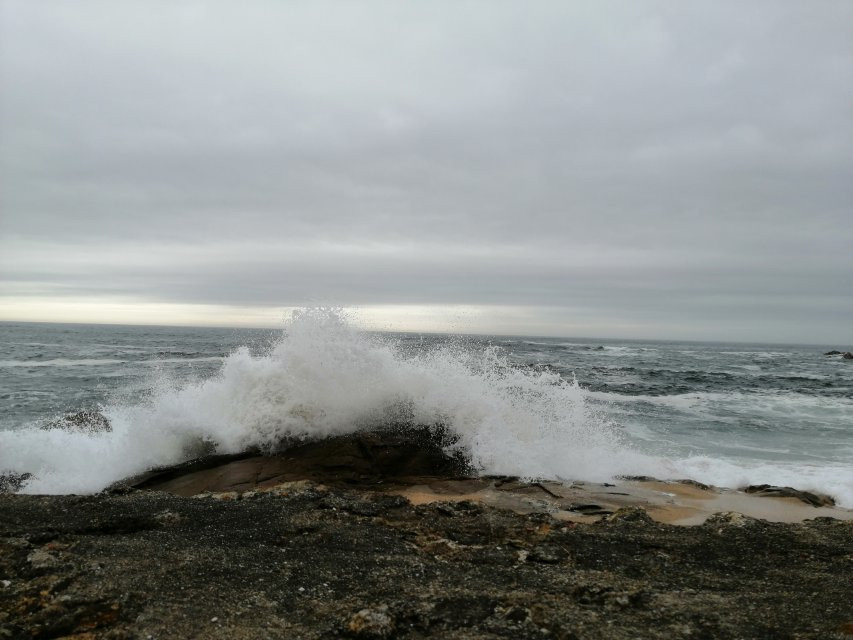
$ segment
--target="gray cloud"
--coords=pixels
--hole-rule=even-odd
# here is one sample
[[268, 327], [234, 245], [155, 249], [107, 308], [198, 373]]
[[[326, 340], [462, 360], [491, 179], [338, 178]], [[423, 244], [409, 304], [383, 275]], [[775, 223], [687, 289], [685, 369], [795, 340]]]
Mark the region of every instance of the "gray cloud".
[[850, 341], [853, 306], [853, 115], [853, 6], [846, 2], [703, 2], [684, 7], [662, 2], [543, 3], [495, 2], [402, 3], [30, 2], [0, 0], [0, 268], [7, 296], [135, 296], [148, 301], [273, 306], [324, 300], [347, 304], [480, 304], [555, 309], [553, 330], [572, 313], [614, 325], [634, 321], [665, 338], [674, 323], [696, 337]]

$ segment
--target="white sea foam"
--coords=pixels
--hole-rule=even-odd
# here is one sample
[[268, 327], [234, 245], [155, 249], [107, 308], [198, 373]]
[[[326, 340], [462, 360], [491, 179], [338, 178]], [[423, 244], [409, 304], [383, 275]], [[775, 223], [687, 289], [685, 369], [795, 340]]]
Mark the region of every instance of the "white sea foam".
[[25, 491], [52, 493], [97, 491], [113, 481], [151, 467], [182, 461], [207, 442], [222, 453], [237, 452], [251, 446], [270, 447], [285, 437], [319, 438], [402, 421], [412, 424], [445, 424], [459, 439], [459, 443], [483, 472], [525, 475], [565, 475], [603, 480], [640, 455], [620, 445], [615, 430], [586, 404], [584, 390], [554, 373], [510, 367], [500, 350], [493, 348], [476, 350], [450, 344], [427, 352], [407, 354], [389, 341], [357, 332], [338, 313], [314, 309], [294, 317], [281, 339], [266, 355], [254, 356], [244, 347], [227, 356], [217, 376], [178, 387], [163, 373], [148, 401], [138, 404], [112, 404], [101, 409], [112, 425], [112, 432], [90, 433], [70, 430], [26, 428], [0, 434], [0, 470], [34, 473]]
[[853, 508], [853, 472], [849, 464], [822, 464], [818, 465], [762, 462], [746, 463], [705, 456], [693, 456], [685, 459], [664, 461], [663, 469], [668, 477], [685, 477], [716, 486], [735, 488], [758, 484], [792, 486], [798, 489], [814, 491], [829, 494], [835, 498], [840, 507]]
[[819, 396], [802, 393], [790, 392], [783, 394], [776, 392], [695, 392], [667, 395], [630, 395], [589, 392], [590, 398], [617, 404], [631, 404], [639, 402], [667, 407], [687, 414], [706, 415], [710, 406], [725, 406], [734, 411], [739, 411], [746, 415], [765, 415], [771, 417], [780, 417], [801, 419], [846, 418], [853, 420], [853, 399], [842, 397]]
[[687, 477], [724, 486], [738, 486], [745, 482], [783, 484], [832, 492], [844, 505], [853, 507], [853, 478], [849, 469], [767, 464], [746, 466], [707, 457], [668, 459], [633, 449], [586, 390], [552, 372], [511, 366], [499, 348], [475, 348], [454, 342], [426, 351], [409, 352], [385, 337], [357, 332], [340, 313], [315, 308], [295, 315], [277, 343], [264, 355], [254, 355], [245, 347], [226, 356], [216, 376], [179, 385], [164, 371], [157, 371], [152, 391], [144, 402], [108, 404], [101, 409], [112, 425], [112, 432], [27, 427], [0, 433], [0, 472], [33, 473], [23, 491], [30, 493], [89, 493], [148, 468], [180, 462], [197, 454], [205, 444], [220, 453], [240, 452], [248, 447], [272, 447], [284, 437], [319, 438], [397, 423], [447, 426], [482, 473], [604, 481], [618, 475], [651, 475], [659, 477]]

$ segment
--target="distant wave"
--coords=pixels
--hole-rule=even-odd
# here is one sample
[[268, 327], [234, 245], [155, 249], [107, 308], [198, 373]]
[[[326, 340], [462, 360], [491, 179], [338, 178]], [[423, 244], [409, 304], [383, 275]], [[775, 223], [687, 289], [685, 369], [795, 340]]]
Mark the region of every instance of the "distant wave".
[[27, 367], [52, 367], [75, 366], [101, 366], [126, 363], [127, 360], [107, 358], [103, 359], [70, 359], [58, 358], [49, 360], [4, 360], [0, 361], [0, 368]]
[[611, 403], [624, 404], [642, 402], [663, 406], [687, 413], [704, 413], [709, 405], [726, 405], [746, 415], [762, 415], [819, 419], [830, 417], [849, 417], [853, 421], [853, 398], [819, 396], [807, 393], [786, 392], [786, 394], [754, 392], [692, 392], [668, 395], [639, 395], [617, 394], [602, 392], [589, 392], [590, 398]]
[[154, 358], [142, 359], [86, 358], [67, 359], [59, 358], [48, 360], [0, 360], [0, 368], [35, 367], [48, 367], [105, 366], [119, 364], [157, 364], [167, 362], [211, 362], [220, 361], [225, 358], [221, 356], [195, 357], [163, 357], [159, 356]]

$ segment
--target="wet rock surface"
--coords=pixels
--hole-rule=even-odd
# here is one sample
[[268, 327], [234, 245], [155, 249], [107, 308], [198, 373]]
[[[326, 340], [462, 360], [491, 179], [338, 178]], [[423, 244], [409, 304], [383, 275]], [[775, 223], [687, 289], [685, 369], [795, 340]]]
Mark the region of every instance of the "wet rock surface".
[[816, 507], [825, 506], [834, 506], [836, 503], [832, 496], [795, 489], [791, 487], [783, 487], [764, 484], [760, 485], [749, 485], [742, 490], [746, 493], [767, 497], [775, 497], [794, 498], [801, 501]]
[[853, 524], [821, 517], [798, 525], [770, 523], [736, 514], [719, 514], [698, 527], [678, 527], [654, 522], [640, 509], [622, 509], [591, 525], [554, 520], [547, 513], [521, 514], [470, 502], [413, 505], [399, 496], [298, 480], [270, 490], [186, 497], [148, 490], [90, 496], [0, 496], [0, 638], [509, 638], [513, 639], [732, 638], [848, 639], [853, 623]]
[[285, 482], [308, 478], [336, 486], [366, 486], [380, 484], [389, 480], [400, 481], [417, 477], [469, 477], [468, 461], [461, 454], [449, 455], [445, 449], [454, 442], [439, 431], [409, 428], [404, 431], [378, 431], [331, 437], [317, 441], [283, 443], [277, 453], [264, 455], [257, 451], [228, 456], [210, 456], [172, 467], [152, 471], [120, 483], [120, 487], [159, 490], [186, 496], [207, 492], [242, 491], [267, 488]]

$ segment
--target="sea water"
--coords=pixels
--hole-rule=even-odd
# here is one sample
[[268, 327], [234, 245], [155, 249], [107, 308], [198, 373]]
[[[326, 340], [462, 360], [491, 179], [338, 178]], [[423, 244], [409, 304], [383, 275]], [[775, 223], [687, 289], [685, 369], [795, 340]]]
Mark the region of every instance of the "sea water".
[[[481, 472], [567, 480], [605, 481], [625, 474], [690, 479], [731, 488], [764, 482], [830, 493], [844, 506], [853, 507], [853, 361], [822, 355], [827, 350], [850, 345], [767, 345], [588, 339], [371, 333], [358, 330], [342, 312], [312, 308], [296, 315], [281, 330], [265, 330], [17, 323], [0, 323], [0, 473], [31, 474], [21, 491], [33, 493], [89, 493], [148, 468], [176, 463], [207, 452], [234, 453], [252, 447], [271, 450], [286, 438], [315, 438], [389, 426], [440, 425], [456, 436], [456, 444]], [[67, 421], [63, 416], [78, 411], [99, 411], [110, 423], [109, 431], [96, 422]]]

